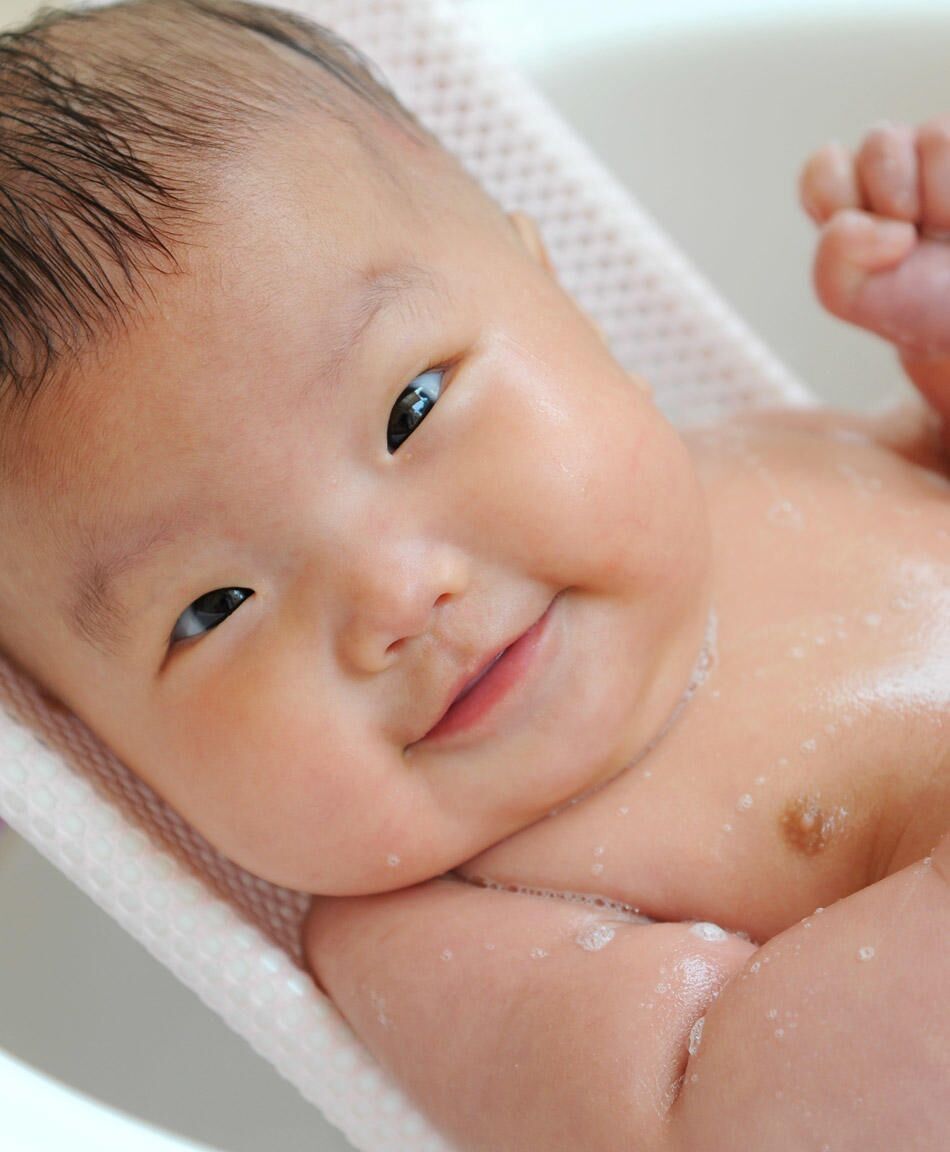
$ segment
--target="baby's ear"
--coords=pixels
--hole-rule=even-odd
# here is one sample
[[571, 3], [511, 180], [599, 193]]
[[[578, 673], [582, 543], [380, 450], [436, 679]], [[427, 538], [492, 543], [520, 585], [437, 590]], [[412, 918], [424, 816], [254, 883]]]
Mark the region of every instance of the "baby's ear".
[[530, 255], [556, 280], [556, 273], [540, 234], [538, 227], [533, 218], [519, 211], [507, 213], [508, 218]]
[[[539, 263], [556, 282], [557, 275], [542, 239], [537, 225], [533, 218], [519, 211], [514, 211], [507, 214], [509, 220], [531, 257]], [[652, 386], [642, 377], [632, 371], [630, 375], [633, 382], [648, 398], [652, 398]], [[601, 341], [609, 348], [609, 341], [603, 329], [587, 313], [582, 313]]]

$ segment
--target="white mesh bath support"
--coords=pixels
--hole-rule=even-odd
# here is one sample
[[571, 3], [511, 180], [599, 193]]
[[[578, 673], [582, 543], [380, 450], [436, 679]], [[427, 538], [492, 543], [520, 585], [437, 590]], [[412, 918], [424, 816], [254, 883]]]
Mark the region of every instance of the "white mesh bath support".
[[[77, 717], [52, 709], [28, 677], [0, 656], [0, 815], [100, 905], [259, 1051], [364, 1152], [433, 1152], [450, 1148], [384, 1073], [302, 968], [298, 934], [308, 899], [258, 880], [226, 861], [118, 761]], [[451, 0], [299, 0], [286, 4], [336, 30], [376, 61], [397, 93], [509, 210], [520, 209], [536, 217], [563, 284], [603, 328], [619, 361], [652, 381], [660, 407], [680, 425], [762, 403], [808, 403], [809, 395], [726, 307], [615, 180], [528, 84], [490, 54]]]

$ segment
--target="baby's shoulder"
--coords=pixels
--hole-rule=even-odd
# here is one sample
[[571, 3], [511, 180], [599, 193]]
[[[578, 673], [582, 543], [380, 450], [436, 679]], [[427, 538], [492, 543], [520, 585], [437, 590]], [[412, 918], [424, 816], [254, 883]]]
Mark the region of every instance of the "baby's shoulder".
[[950, 474], [950, 460], [944, 447], [939, 416], [927, 405], [914, 397], [883, 412], [867, 413], [822, 406], [771, 406], [739, 410], [719, 422], [689, 429], [683, 434], [688, 446], [696, 453], [703, 456], [738, 448], [749, 452], [753, 444], [778, 450], [784, 445], [801, 448], [803, 442], [811, 441], [816, 450], [832, 454], [835, 444], [862, 445], [888, 454], [947, 478]]

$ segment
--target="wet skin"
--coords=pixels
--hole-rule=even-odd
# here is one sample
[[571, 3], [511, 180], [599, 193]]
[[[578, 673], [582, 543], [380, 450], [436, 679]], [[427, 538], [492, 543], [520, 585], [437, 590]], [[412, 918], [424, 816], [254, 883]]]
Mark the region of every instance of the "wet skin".
[[[923, 1007], [905, 995], [886, 1042], [859, 1068], [850, 1039], [863, 1007], [848, 1000], [854, 958], [882, 909], [903, 916], [904, 936], [861, 967], [872, 1008], [928, 963], [921, 989], [939, 981], [923, 932], [940, 869], [910, 876], [947, 827], [948, 486], [923, 417], [899, 446], [887, 421], [778, 413], [678, 436], [557, 283], [530, 222], [505, 219], [437, 156], [385, 135], [379, 146], [400, 149], [399, 176], [382, 175], [353, 139], [273, 140], [228, 185], [235, 208], [191, 251], [185, 276], [165, 283], [124, 340], [89, 363], [67, 392], [41, 402], [22, 446], [22, 471], [3, 504], [5, 647], [220, 849], [258, 875], [317, 895], [304, 933], [309, 966], [374, 1054], [464, 1148], [623, 1148], [635, 1132], [647, 1148], [670, 1150], [714, 1122], [727, 1147], [744, 1124], [765, 1132], [784, 1108], [756, 1093], [756, 1077], [790, 1058], [756, 1030], [778, 995], [801, 1041], [787, 1116], [813, 1115], [826, 1135], [851, 1130], [824, 1088], [856, 1075], [869, 1092], [892, 1077], [894, 1053], [923, 1066], [913, 1042], [931, 1043]], [[181, 500], [184, 537], [126, 591], [128, 642], [119, 653], [99, 650], [69, 631], [66, 616], [79, 547], [116, 521]], [[529, 674], [475, 727], [442, 744], [424, 739], [458, 684], [551, 608], [547, 645]], [[405, 272], [417, 268], [334, 389], [315, 367], [344, 331], [360, 274]], [[660, 924], [624, 920], [604, 948], [577, 946], [592, 913], [567, 902], [479, 887], [486, 882], [583, 893], [638, 908]], [[397, 453], [386, 452], [386, 424], [400, 391], [434, 365], [445, 370], [445, 393]], [[214, 630], [169, 650], [167, 638], [190, 601], [219, 587], [254, 591]], [[714, 668], [662, 739], [642, 757], [682, 698], [713, 611], [717, 624]], [[833, 1017], [842, 1024], [817, 1081], [807, 1052]], [[799, 919], [837, 901], [804, 949]], [[744, 982], [757, 949], [774, 964], [767, 979]], [[724, 937], [691, 933], [689, 920], [721, 922]], [[736, 1091], [731, 1116], [720, 1106], [725, 1085]], [[894, 1108], [885, 1120], [897, 1132], [908, 1119]], [[704, 1014], [702, 1048], [687, 1049]], [[701, 1081], [683, 1080], [693, 1055]]]

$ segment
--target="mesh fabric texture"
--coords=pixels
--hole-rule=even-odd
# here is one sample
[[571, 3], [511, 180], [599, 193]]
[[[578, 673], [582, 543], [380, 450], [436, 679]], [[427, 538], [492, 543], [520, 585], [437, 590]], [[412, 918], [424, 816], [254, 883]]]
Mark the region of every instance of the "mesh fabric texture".
[[[240, 1033], [364, 1152], [447, 1152], [450, 1148], [376, 1063], [303, 969], [298, 936], [308, 897], [264, 883], [227, 861], [123, 765], [75, 715], [52, 708], [28, 675], [0, 656], [0, 815]], [[650, 380], [659, 406], [675, 424], [695, 423], [749, 406], [810, 403], [811, 397], [718, 297], [613, 177], [532, 87], [486, 48], [459, 5], [444, 0], [292, 0], [286, 5], [341, 33], [375, 61], [397, 93], [507, 210], [520, 209], [537, 220], [562, 284], [603, 329], [619, 362]]]

